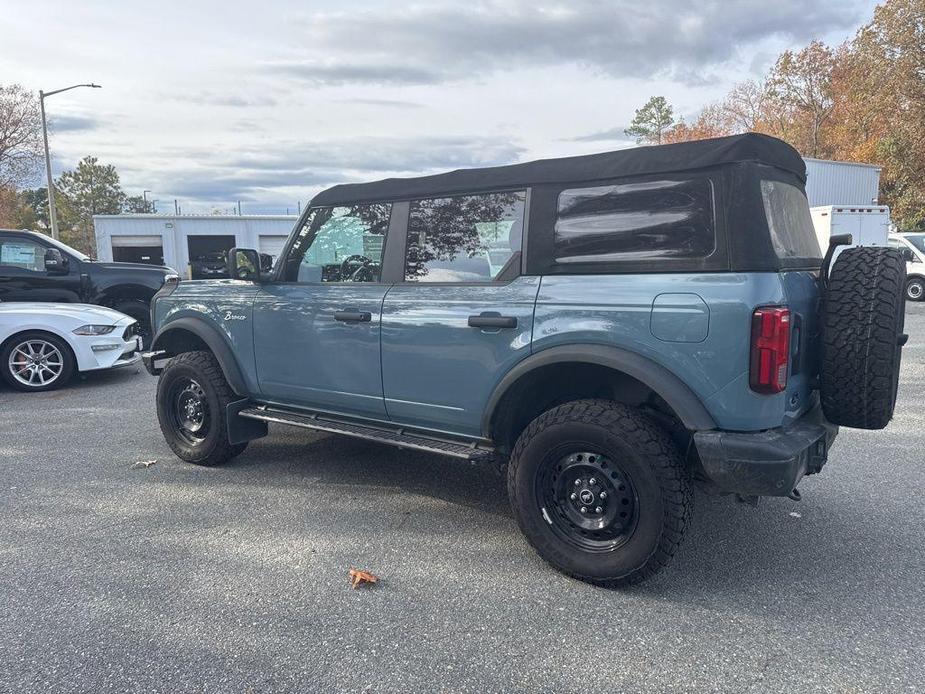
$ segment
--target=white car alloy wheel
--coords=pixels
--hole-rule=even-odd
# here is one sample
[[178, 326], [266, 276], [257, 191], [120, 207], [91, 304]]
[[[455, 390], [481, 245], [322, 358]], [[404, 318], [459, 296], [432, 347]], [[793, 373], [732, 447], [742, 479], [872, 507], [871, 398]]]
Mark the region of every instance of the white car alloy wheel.
[[925, 281], [914, 277], [907, 282], [906, 291], [907, 298], [914, 301], [921, 301], [925, 292]]
[[32, 338], [13, 346], [8, 361], [8, 367], [13, 378], [25, 386], [35, 388], [47, 387], [60, 378], [65, 368], [65, 357], [57, 346], [46, 340]]

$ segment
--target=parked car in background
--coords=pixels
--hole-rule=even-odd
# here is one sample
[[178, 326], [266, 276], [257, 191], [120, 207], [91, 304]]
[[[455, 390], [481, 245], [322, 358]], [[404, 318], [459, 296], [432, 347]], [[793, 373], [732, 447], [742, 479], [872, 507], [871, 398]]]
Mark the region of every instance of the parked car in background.
[[95, 304], [112, 308], [133, 318], [138, 324], [138, 333], [146, 340], [150, 330], [149, 301], [169, 278], [179, 276], [169, 267], [119, 262], [97, 262], [80, 252], [43, 234], [28, 231], [0, 230], [0, 302], [18, 301]]
[[142, 341], [137, 332], [137, 322], [131, 317], [114, 310], [93, 305], [21, 302], [0, 303], [0, 375], [11, 387], [24, 391], [47, 391], [64, 386], [76, 372], [87, 372], [128, 366], [139, 363]]
[[907, 277], [905, 287], [906, 299], [914, 301], [922, 301], [925, 297], [925, 233], [912, 233], [910, 234], [890, 234], [888, 241], [889, 246], [900, 251], [906, 263]]
[[[317, 195], [299, 221], [272, 273], [262, 270], [256, 249], [231, 250], [228, 281], [168, 283], [152, 301], [155, 336], [145, 366], [159, 378], [156, 406], [160, 428], [176, 456], [193, 463], [216, 466], [243, 452], [249, 440], [266, 435], [268, 422], [338, 433], [470, 460], [497, 458], [508, 462], [508, 496], [521, 531], [542, 557], [569, 575], [610, 587], [642, 582], [668, 564], [690, 522], [693, 480], [714, 492], [756, 502], [760, 495], [797, 498], [801, 478], [822, 471], [839, 426], [882, 429], [894, 414], [902, 344], [905, 266], [898, 252], [882, 246], [847, 248], [830, 267], [820, 250], [805, 193], [805, 164], [797, 152], [782, 141], [755, 133], [730, 137], [403, 179], [335, 186]], [[826, 257], [849, 237], [833, 235]]]
[[217, 279], [228, 278], [227, 267], [227, 251], [217, 251], [198, 256], [190, 261], [190, 276], [192, 280], [205, 279]]

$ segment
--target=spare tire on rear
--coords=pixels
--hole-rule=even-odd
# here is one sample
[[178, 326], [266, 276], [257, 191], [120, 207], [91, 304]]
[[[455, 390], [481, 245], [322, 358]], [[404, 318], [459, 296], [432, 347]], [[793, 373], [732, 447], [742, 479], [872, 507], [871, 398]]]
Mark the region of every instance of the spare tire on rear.
[[853, 247], [840, 252], [831, 269], [822, 302], [822, 350], [820, 370], [820, 386], [822, 407], [827, 419], [837, 425], [865, 429], [883, 429], [892, 418], [896, 399], [902, 346], [907, 338], [903, 334], [905, 303], [905, 262], [898, 251], [883, 247]]

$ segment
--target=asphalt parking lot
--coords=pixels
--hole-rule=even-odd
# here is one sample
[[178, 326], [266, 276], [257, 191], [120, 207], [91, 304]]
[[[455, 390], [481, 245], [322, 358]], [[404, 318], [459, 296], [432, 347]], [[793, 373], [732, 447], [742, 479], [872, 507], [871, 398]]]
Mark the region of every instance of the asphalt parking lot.
[[[173, 457], [160, 435], [154, 413], [155, 380], [141, 370], [99, 375], [57, 392], [26, 395], [0, 389], [0, 691], [264, 692], [509, 691], [922, 692], [925, 679], [925, 466], [925, 304], [909, 307], [899, 406], [894, 421], [885, 432], [842, 431], [823, 474], [802, 482], [803, 501], [765, 500], [757, 509], [697, 493], [693, 526], [672, 567], [655, 580], [627, 592], [606, 591], [565, 578], [541, 562], [522, 538], [509, 512], [502, 477], [448, 459], [280, 427], [223, 469], [196, 468]], [[382, 576], [372, 589], [350, 590], [346, 572], [355, 566]]]

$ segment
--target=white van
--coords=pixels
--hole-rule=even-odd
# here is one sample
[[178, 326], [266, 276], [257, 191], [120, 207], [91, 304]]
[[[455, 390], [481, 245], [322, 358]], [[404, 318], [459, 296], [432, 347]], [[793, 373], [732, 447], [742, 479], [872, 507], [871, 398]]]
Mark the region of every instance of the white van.
[[906, 260], [907, 270], [906, 296], [908, 300], [921, 301], [925, 296], [925, 233], [912, 233], [908, 234], [889, 234], [888, 245], [893, 248], [900, 250]]

